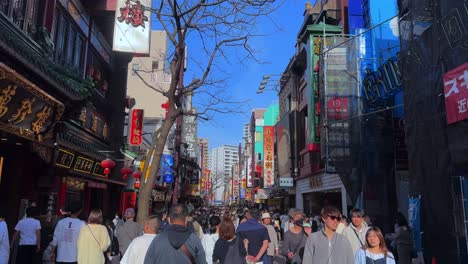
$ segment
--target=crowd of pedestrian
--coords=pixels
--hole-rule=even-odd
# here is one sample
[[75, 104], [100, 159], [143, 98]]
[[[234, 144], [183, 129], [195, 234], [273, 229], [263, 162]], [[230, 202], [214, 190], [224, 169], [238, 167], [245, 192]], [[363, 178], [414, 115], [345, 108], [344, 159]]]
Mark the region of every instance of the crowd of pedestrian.
[[[411, 256], [413, 248], [412, 233], [404, 216], [400, 214], [396, 217], [394, 233], [384, 235], [381, 230], [367, 221], [365, 211], [353, 208], [349, 213], [349, 220], [334, 206], [325, 206], [318, 215], [307, 215], [294, 207], [283, 213], [254, 208], [220, 207], [204, 207], [196, 208], [192, 205], [177, 204], [157, 216], [149, 216], [142, 225], [135, 221], [136, 211], [132, 208], [125, 209], [123, 217], [117, 212], [113, 220], [104, 220], [101, 210], [93, 209], [85, 221], [80, 219], [82, 211], [81, 202], [72, 202], [63, 210], [64, 215], [56, 222], [52, 240], [42, 255], [42, 263], [117, 264], [193, 263], [248, 264], [260, 263], [273, 264], [280, 257], [288, 263], [295, 264], [303, 263], [378, 264], [411, 263]], [[26, 216], [17, 223], [12, 241], [9, 241], [7, 228], [4, 217], [0, 211], [0, 264], [8, 264], [10, 249], [19, 240], [15, 263], [37, 263], [37, 253], [41, 248], [41, 224], [36, 218], [38, 214], [37, 208], [31, 207], [26, 210]]]

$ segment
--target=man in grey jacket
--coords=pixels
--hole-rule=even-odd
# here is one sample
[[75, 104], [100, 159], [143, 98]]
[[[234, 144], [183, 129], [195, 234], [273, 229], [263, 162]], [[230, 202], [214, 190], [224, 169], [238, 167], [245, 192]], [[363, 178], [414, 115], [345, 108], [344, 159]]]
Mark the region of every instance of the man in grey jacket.
[[205, 253], [200, 240], [195, 233], [188, 230], [187, 225], [188, 210], [186, 206], [182, 204], [172, 206], [170, 210], [168, 219], [170, 226], [153, 240], [149, 247], [145, 257], [144, 264], [170, 263], [185, 264], [189, 264], [193, 263], [200, 264], [207, 264], [206, 260]]
[[321, 211], [321, 216], [324, 223], [324, 229], [318, 232], [312, 233], [307, 240], [304, 251], [303, 263], [324, 264], [354, 264], [354, 256], [349, 241], [343, 236], [337, 233], [336, 230], [341, 219], [341, 213], [337, 208], [330, 206], [326, 206]]

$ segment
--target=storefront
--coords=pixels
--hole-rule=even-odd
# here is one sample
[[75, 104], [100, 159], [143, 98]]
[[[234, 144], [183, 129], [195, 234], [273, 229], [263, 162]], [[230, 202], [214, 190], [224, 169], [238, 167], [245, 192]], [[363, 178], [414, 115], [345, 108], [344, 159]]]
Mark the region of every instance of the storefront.
[[13, 70], [7, 65], [0, 63], [0, 202], [0, 206], [7, 209], [7, 222], [13, 226], [19, 218], [23, 217], [26, 206], [38, 206], [43, 216], [47, 215], [51, 212], [55, 213], [56, 207], [55, 199], [57, 194], [54, 188], [55, 184], [51, 167], [55, 137], [54, 130], [64, 111], [64, 105], [43, 90], [24, 76]]
[[320, 173], [296, 181], [296, 206], [307, 214], [319, 214], [321, 209], [325, 206], [328, 205], [334, 206], [341, 210], [344, 215], [347, 215], [347, 194], [344, 186], [341, 180], [337, 174], [332, 174]]

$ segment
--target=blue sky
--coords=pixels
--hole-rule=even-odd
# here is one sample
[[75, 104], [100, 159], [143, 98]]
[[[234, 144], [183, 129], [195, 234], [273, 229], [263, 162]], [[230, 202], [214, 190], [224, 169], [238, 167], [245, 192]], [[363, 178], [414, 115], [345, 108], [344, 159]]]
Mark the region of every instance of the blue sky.
[[[269, 19], [261, 19], [255, 28], [257, 33], [265, 36], [255, 38], [251, 44], [258, 53], [257, 57], [264, 63], [260, 64], [254, 61], [250, 61], [245, 64], [227, 63], [222, 64], [222, 68], [228, 75], [212, 70], [212, 78], [228, 78], [221, 89], [215, 91], [222, 93], [224, 98], [228, 98], [232, 102], [248, 102], [242, 105], [243, 113], [227, 114], [215, 114], [213, 119], [209, 121], [198, 121], [198, 137], [209, 139], [209, 149], [225, 144], [236, 145], [242, 140], [244, 124], [249, 122], [252, 109], [257, 108], [267, 108], [270, 104], [278, 101], [277, 93], [273, 91], [266, 91], [260, 95], [256, 93], [264, 74], [281, 74], [294, 54], [296, 37], [304, 19], [303, 14], [306, 0], [285, 0], [280, 8], [270, 15]], [[185, 84], [195, 77], [199, 79], [200, 75], [195, 66], [190, 66], [190, 60], [185, 75]], [[189, 56], [196, 56], [198, 47], [187, 39], [188, 52]], [[237, 53], [233, 51], [228, 54], [235, 60]], [[201, 98], [194, 97], [194, 107], [197, 107], [197, 102]], [[157, 23], [153, 23], [153, 29], [160, 29]], [[154, 6], [160, 1], [153, 1]]]
[[249, 101], [244, 107], [245, 111], [243, 114], [219, 114], [214, 117], [214, 120], [207, 122], [199, 122], [198, 137], [209, 138], [210, 149], [224, 144], [237, 145], [242, 140], [244, 124], [249, 123], [252, 108], [266, 108], [273, 102], [278, 102], [277, 92], [271, 91], [266, 91], [260, 95], [256, 94], [258, 88], [264, 74], [279, 74], [283, 72], [294, 53], [296, 36], [303, 21], [303, 14], [306, 1], [300, 0], [287, 0], [285, 4], [270, 17], [279, 28], [274, 27], [271, 21], [266, 20], [262, 20], [256, 30], [269, 36], [256, 38], [253, 43], [256, 50], [260, 50], [259, 56], [266, 64], [259, 64], [256, 62], [250, 62], [246, 65], [226, 65], [232, 78], [225, 84], [233, 101]]

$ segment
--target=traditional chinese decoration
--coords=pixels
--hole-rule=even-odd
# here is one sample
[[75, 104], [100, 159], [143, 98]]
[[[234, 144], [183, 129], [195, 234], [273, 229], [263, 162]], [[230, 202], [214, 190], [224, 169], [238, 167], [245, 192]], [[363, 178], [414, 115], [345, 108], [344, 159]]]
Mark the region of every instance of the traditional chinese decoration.
[[110, 173], [110, 170], [116, 166], [114, 165], [116, 165], [114, 161], [108, 158], [104, 159], [106, 160], [101, 161], [101, 167], [105, 168], [104, 169], [104, 174], [105, 174], [107, 178]]
[[12, 98], [16, 93], [17, 86], [15, 85], [8, 85], [6, 88], [2, 89], [1, 93], [0, 94], [0, 117], [1, 117], [7, 113], [8, 109], [7, 105], [11, 100]]
[[41, 131], [45, 122], [50, 116], [52, 112], [52, 108], [49, 106], [45, 105], [42, 109], [41, 111], [36, 114], [36, 119], [32, 122], [31, 127], [32, 131], [33, 131], [37, 134], [39, 134]]
[[98, 133], [98, 120], [97, 116], [93, 115], [91, 115], [91, 131], [94, 133]]
[[133, 175], [133, 176], [135, 179], [134, 185], [134, 189], [139, 189], [140, 187], [140, 182], [141, 172], [138, 170], [134, 172]]
[[33, 97], [31, 98], [22, 100], [21, 105], [17, 110], [17, 111], [13, 116], [12, 114], [12, 119], [10, 119], [10, 122], [17, 124], [21, 123], [25, 119], [27, 115], [32, 113], [32, 105], [35, 101], [37, 99]]
[[132, 169], [128, 167], [125, 167], [121, 169], [120, 172], [122, 174], [122, 178], [125, 180], [129, 177], [127, 176], [133, 172], [133, 170]]
[[139, 179], [140, 179], [141, 175], [141, 173], [138, 169], [137, 171], [133, 172], [133, 176], [136, 180]]
[[125, 1], [125, 7], [123, 7], [119, 8], [121, 16], [116, 19], [121, 23], [124, 22], [127, 24], [130, 24], [134, 27], [143, 26], [141, 27], [145, 28], [145, 22], [148, 21], [148, 17], [144, 14], [145, 9], [144, 8], [140, 1], [136, 1], [136, 4], [130, 4], [130, 0]]
[[79, 121], [81, 121], [82, 126], [85, 126], [87, 119], [87, 110], [86, 108], [82, 108], [81, 113], [80, 111]]
[[169, 101], [164, 102], [166, 103], [161, 104], [161, 106], [165, 111], [165, 118], [166, 120], [168, 116], [169, 106]]
[[103, 139], [107, 140], [108, 138], [108, 125], [109, 124], [105, 123], [103, 125], [102, 135]]

